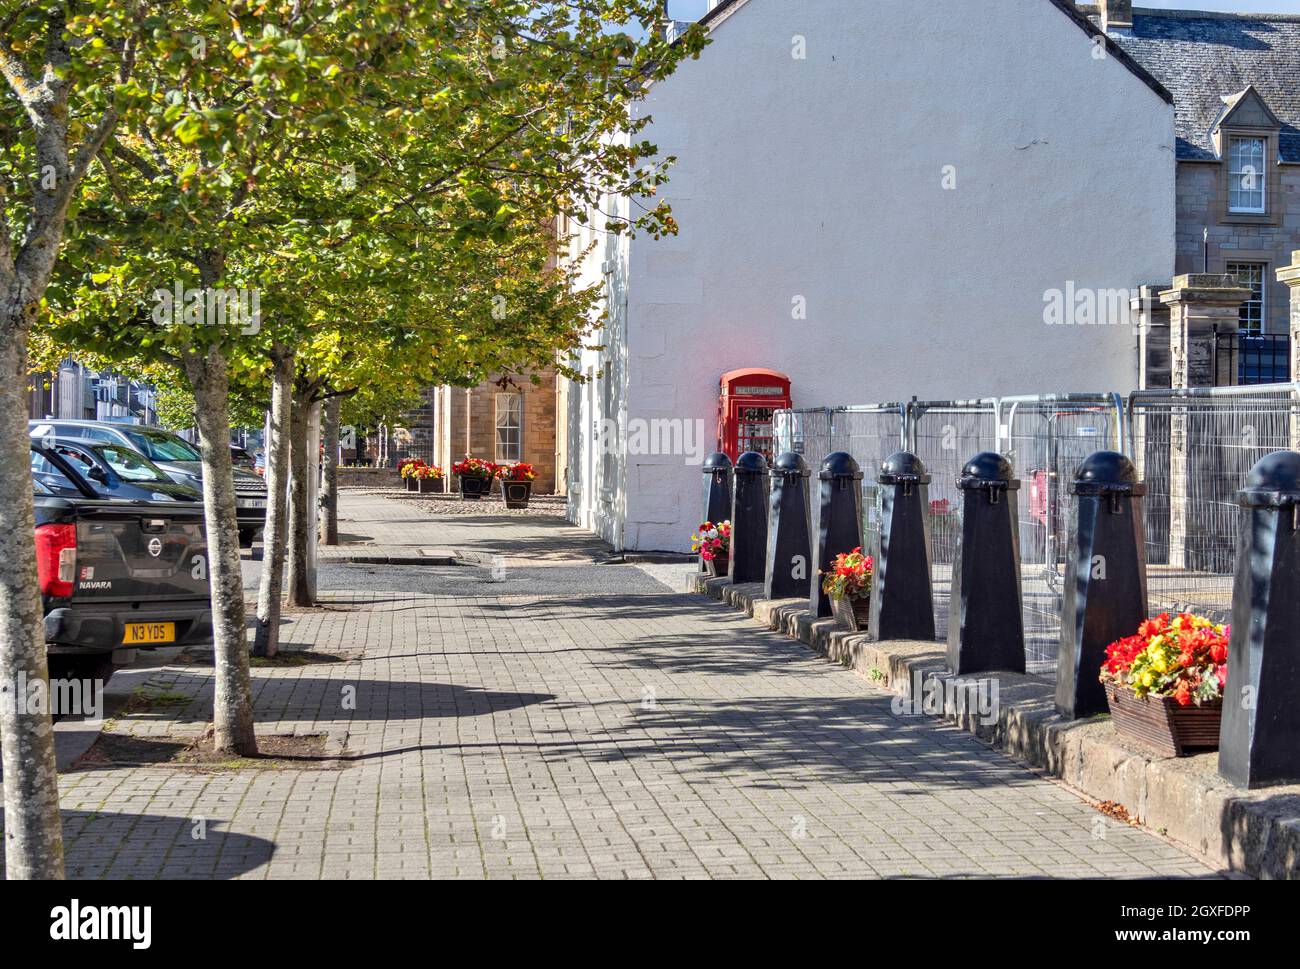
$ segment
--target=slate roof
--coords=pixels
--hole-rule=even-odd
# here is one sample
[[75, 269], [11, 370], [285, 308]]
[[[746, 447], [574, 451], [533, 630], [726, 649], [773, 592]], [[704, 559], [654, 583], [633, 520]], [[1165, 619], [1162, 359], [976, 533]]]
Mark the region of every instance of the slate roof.
[[[1096, 18], [1091, 18], [1072, 0], [1045, 0], [1055, 6], [1085, 32], [1092, 36], [1103, 38], [1108, 52], [1144, 83], [1157, 93], [1164, 100], [1172, 102], [1172, 95], [1160, 82], [1126, 51], [1103, 33], [1095, 22]], [[709, 29], [725, 15], [741, 4], [746, 0], [721, 0], [715, 8], [709, 10], [698, 22]]]
[[[1233, 98], [1251, 84], [1282, 123], [1279, 145], [1283, 160], [1300, 164], [1300, 15], [1228, 14], [1135, 8], [1132, 36], [1112, 35], [1112, 39], [1175, 95], [1177, 156], [1181, 160], [1215, 160], [1211, 131], [1226, 109], [1225, 98]], [[1094, 8], [1082, 8], [1096, 24], [1098, 18]]]

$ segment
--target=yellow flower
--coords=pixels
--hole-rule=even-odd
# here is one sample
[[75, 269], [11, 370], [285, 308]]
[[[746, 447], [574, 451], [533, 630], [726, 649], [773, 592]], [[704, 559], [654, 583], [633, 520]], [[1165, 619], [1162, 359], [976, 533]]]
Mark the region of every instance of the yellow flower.
[[1152, 673], [1148, 672], [1144, 672], [1141, 677], [1140, 680], [1143, 686], [1148, 688], [1153, 685], [1154, 678]]

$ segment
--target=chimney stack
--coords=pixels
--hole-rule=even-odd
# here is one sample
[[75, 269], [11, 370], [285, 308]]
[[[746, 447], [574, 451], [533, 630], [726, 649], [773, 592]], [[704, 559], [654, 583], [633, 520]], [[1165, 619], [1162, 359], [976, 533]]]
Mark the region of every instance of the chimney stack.
[[1132, 0], [1098, 0], [1098, 6], [1101, 16], [1101, 26], [1104, 32], [1109, 35], [1114, 33], [1127, 34], [1131, 32], [1133, 27], [1133, 7]]

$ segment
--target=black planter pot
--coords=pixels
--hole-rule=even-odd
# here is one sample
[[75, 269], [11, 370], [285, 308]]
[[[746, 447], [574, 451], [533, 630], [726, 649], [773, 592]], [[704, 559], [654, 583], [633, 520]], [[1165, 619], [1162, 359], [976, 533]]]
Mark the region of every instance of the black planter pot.
[[423, 494], [432, 493], [442, 493], [444, 489], [443, 480], [430, 478], [428, 479], [418, 479], [418, 492]]
[[406, 491], [411, 492], [419, 491], [419, 480], [412, 477], [408, 477], [404, 479]]
[[490, 492], [493, 479], [491, 477], [459, 476], [460, 493], [463, 500], [478, 500], [487, 496]]
[[506, 508], [513, 509], [523, 509], [528, 507], [532, 483], [531, 481], [519, 481], [502, 479], [501, 485]]

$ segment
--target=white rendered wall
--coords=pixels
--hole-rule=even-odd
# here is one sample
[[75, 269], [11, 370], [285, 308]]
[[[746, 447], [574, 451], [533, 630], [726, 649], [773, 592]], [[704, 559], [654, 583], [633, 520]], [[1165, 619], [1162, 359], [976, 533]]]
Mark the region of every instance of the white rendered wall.
[[[1095, 42], [1048, 0], [747, 0], [713, 28], [713, 45], [653, 89], [641, 110], [655, 117], [647, 136], [677, 161], [666, 191], [682, 233], [673, 239], [635, 238], [617, 272], [626, 303], [622, 419], [701, 419], [713, 431], [719, 374], [735, 367], [770, 367], [792, 376], [795, 407], [825, 406], [923, 397], [939, 399], [1018, 393], [1132, 389], [1137, 379], [1135, 335], [1127, 325], [1046, 325], [1044, 296], [1050, 290], [1124, 289], [1171, 278], [1175, 251], [1174, 109], [1112, 56], [1097, 59]], [[697, 516], [702, 474], [678, 455], [630, 455], [620, 465], [621, 540], [628, 549], [685, 549]], [[806, 305], [806, 319], [792, 319], [798, 304]]]

